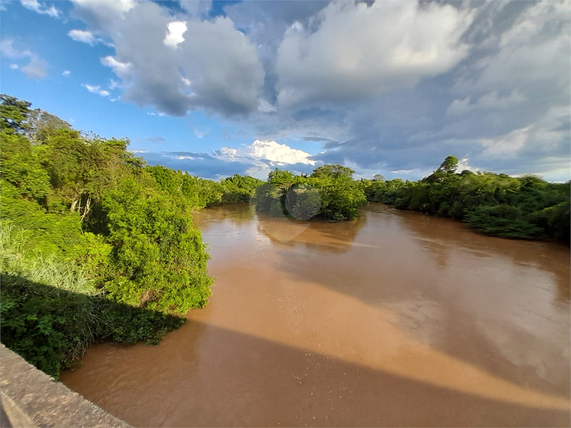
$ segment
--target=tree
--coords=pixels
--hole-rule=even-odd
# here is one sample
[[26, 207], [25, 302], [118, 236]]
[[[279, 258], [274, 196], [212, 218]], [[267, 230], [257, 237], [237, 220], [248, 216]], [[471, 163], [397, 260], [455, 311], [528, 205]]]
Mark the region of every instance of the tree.
[[209, 257], [202, 242], [200, 231], [193, 228], [191, 210], [182, 198], [174, 198], [167, 194], [145, 186], [133, 178], [126, 178], [114, 189], [106, 194], [103, 201], [103, 208], [106, 214], [109, 231], [106, 241], [112, 245], [111, 262], [112, 270], [106, 289], [116, 302], [139, 306], [165, 313], [176, 313], [183, 314], [192, 308], [204, 307], [210, 294], [212, 279], [208, 277], [206, 264]]
[[4, 94], [0, 94], [0, 114], [1, 118], [0, 125], [0, 130], [7, 134], [22, 133], [29, 127], [25, 122], [30, 112], [31, 103], [26, 101], [22, 101], [12, 96]]
[[437, 172], [450, 173], [454, 173], [458, 167], [458, 158], [454, 156], [447, 156], [440, 166], [437, 170]]
[[33, 142], [43, 142], [58, 129], [72, 129], [71, 125], [67, 122], [54, 115], [40, 109], [36, 109], [30, 111], [26, 119], [26, 126], [25, 135]]
[[267, 212], [272, 216], [278, 216], [289, 215], [295, 218], [307, 220], [315, 216], [332, 221], [350, 220], [357, 217], [359, 208], [367, 201], [361, 183], [352, 180], [353, 170], [339, 165], [324, 165], [315, 169], [309, 178], [303, 175], [297, 177], [288, 171], [275, 170], [269, 174], [268, 183], [256, 189], [256, 209], [260, 212]]
[[349, 168], [345, 167], [341, 165], [333, 164], [327, 164], [319, 167], [315, 169], [311, 175], [311, 177], [318, 178], [343, 178], [351, 180], [353, 175], [355, 171]]

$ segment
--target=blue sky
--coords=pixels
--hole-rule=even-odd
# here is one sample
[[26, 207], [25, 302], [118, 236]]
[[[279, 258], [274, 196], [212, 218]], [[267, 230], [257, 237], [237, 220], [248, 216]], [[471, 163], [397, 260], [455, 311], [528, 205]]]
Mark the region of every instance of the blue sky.
[[517, 174], [534, 173], [559, 182], [570, 178], [571, 13], [569, 2], [480, 1], [419, 3], [413, 0], [398, 2], [213, 2], [205, 0], [186, 2], [157, 2], [130, 0], [83, 0], [48, 2], [26, 0], [1, 2], [1, 91], [28, 101], [70, 122], [75, 128], [92, 131], [104, 137], [129, 137], [132, 149], [148, 160], [212, 179], [243, 172], [263, 178], [275, 166], [305, 173], [321, 163], [339, 163], [355, 168], [358, 177], [384, 176], [417, 179], [431, 172], [450, 153], [460, 158], [464, 168]]

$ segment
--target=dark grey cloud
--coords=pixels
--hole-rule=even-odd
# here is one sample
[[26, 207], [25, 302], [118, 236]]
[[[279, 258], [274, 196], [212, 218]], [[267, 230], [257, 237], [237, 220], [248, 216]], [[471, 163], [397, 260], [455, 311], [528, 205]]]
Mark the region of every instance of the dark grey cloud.
[[305, 136], [303, 138], [304, 141], [320, 142], [327, 143], [334, 142], [334, 141], [328, 138], [306, 136]]

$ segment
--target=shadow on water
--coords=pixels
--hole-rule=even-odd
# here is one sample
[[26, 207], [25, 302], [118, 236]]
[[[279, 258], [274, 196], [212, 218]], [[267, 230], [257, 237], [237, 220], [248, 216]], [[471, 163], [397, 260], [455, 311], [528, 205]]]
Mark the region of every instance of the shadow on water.
[[[88, 354], [85, 361], [90, 370], [80, 369], [62, 376], [65, 383], [108, 411], [135, 426], [455, 426], [568, 426], [570, 422], [569, 410], [559, 404], [559, 408], [530, 407], [442, 387], [382, 371], [375, 370], [342, 360], [211, 325], [202, 325], [199, 329], [207, 338], [194, 352], [177, 352], [175, 347], [182, 345], [182, 349], [190, 350], [196, 339], [194, 333], [187, 344], [179, 344], [190, 336], [184, 331], [198, 328], [195, 321], [169, 336], [173, 340], [147, 352], [148, 347], [139, 346], [136, 354], [131, 352], [129, 361], [121, 364], [104, 356], [110, 353], [100, 346]], [[141, 376], [146, 373], [154, 376]]]
[[323, 221], [304, 222], [281, 218], [273, 218], [266, 215], [257, 214], [257, 229], [269, 238], [271, 242], [277, 245], [283, 245], [291, 247], [305, 248], [312, 252], [341, 254], [350, 250], [354, 244], [355, 239], [360, 231], [366, 225], [366, 217], [362, 216], [354, 220], [341, 223], [330, 223]]
[[1, 273], [2, 320], [1, 327], [1, 341], [9, 348], [23, 357], [29, 362], [52, 376], [57, 377], [60, 371], [74, 366], [90, 344], [103, 341], [114, 341], [124, 343], [136, 343], [141, 340], [157, 344], [166, 332], [179, 328], [185, 322], [184, 318], [168, 315], [151, 310], [113, 302], [101, 296], [75, 292], [32, 281], [21, 276]]

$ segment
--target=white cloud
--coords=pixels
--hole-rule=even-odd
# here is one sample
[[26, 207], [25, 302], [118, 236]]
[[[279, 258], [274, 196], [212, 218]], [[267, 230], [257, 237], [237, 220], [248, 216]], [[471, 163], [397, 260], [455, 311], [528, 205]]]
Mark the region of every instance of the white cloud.
[[15, 68], [11, 66], [12, 69], [20, 68], [24, 73], [28, 79], [37, 79], [45, 77], [47, 75], [48, 63], [35, 53], [28, 50], [22, 50], [15, 48], [13, 39], [4, 39], [0, 41], [0, 54], [4, 57], [14, 59], [28, 59], [28, 63], [21, 67], [16, 64]]
[[20, 0], [21, 4], [26, 8], [40, 14], [45, 14], [55, 18], [59, 17], [60, 13], [53, 5], [51, 7], [47, 8], [42, 4], [39, 3], [38, 0]]
[[100, 86], [96, 86], [87, 84], [82, 84], [82, 86], [86, 88], [89, 92], [100, 95], [100, 96], [105, 97], [109, 96], [110, 94], [109, 92], [105, 90], [101, 90]]
[[198, 138], [203, 138], [206, 134], [207, 136], [207, 132], [201, 131], [195, 128], [193, 130], [194, 135]]
[[310, 159], [310, 154], [301, 150], [294, 149], [285, 144], [280, 144], [275, 141], [263, 140], [255, 140], [252, 144], [247, 145], [243, 148], [238, 149], [225, 147], [222, 147], [220, 151], [222, 158], [226, 158], [230, 160], [235, 160], [242, 159], [268, 161], [273, 165], [278, 165], [295, 164], [299, 163], [313, 166], [316, 162]]
[[117, 76], [123, 79], [128, 79], [131, 75], [131, 63], [124, 63], [119, 61], [115, 58], [111, 56], [108, 56], [101, 59], [102, 64], [109, 67], [113, 69], [113, 70]]
[[66, 77], [69, 77], [71, 73], [72, 72], [68, 70], [64, 70], [66, 71], [63, 71], [62, 75]]
[[76, 11], [80, 17], [90, 25], [99, 30], [111, 30], [117, 22], [124, 19], [127, 12], [136, 6], [137, 0], [72, 0], [76, 7]]
[[47, 76], [48, 63], [44, 60], [38, 57], [32, 57], [28, 63], [20, 69], [25, 73], [27, 78], [32, 79], [39, 79]]
[[175, 47], [184, 41], [184, 34], [187, 30], [186, 22], [182, 21], [173, 21], [168, 24], [167, 31], [166, 35], [164, 39], [164, 44], [171, 47]]
[[528, 133], [530, 127], [523, 128], [514, 130], [505, 135], [498, 138], [488, 139], [480, 139], [479, 142], [486, 148], [482, 154], [484, 157], [495, 156], [514, 156], [519, 150], [523, 148], [528, 138]]
[[16, 64], [12, 63], [9, 67], [11, 68], [9, 69], [16, 70], [20, 67]]
[[304, 151], [292, 148], [285, 144], [281, 144], [270, 140], [256, 140], [252, 143], [239, 148], [224, 147], [214, 152], [215, 158], [225, 162], [233, 162], [239, 165], [248, 165], [246, 173], [255, 177], [265, 179], [270, 171], [276, 167], [285, 168], [295, 173], [309, 172], [315, 167], [316, 161], [310, 159], [311, 155]]
[[471, 14], [451, 6], [434, 3], [421, 6], [415, 1], [407, 0], [399, 2], [378, 1], [369, 6], [365, 3], [335, 2], [328, 5], [319, 15], [319, 26], [316, 32], [305, 32], [300, 25], [293, 25], [286, 34], [279, 48], [276, 65], [278, 80], [277, 86], [279, 103], [285, 106], [308, 103], [353, 101], [367, 98], [400, 87], [414, 85], [423, 78], [437, 75], [451, 69], [468, 54], [468, 47], [460, 42], [460, 37], [471, 21]]
[[68, 36], [75, 41], [81, 42], [93, 45], [93, 43], [97, 41], [97, 38], [89, 31], [73, 29], [74, 30], [72, 30], [68, 32]]

